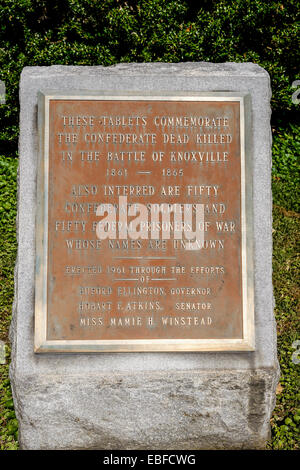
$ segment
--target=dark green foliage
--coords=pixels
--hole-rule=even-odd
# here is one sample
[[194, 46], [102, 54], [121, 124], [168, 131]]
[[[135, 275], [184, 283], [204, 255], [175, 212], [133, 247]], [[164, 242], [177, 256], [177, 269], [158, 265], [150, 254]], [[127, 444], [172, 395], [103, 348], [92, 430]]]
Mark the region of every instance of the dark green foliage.
[[272, 156], [273, 162], [272, 172], [273, 174], [273, 186], [274, 198], [278, 205], [282, 206], [289, 210], [293, 210], [299, 212], [300, 204], [300, 147], [300, 126], [289, 124], [285, 129], [279, 128], [275, 134], [273, 140]]
[[[299, 161], [299, 105], [292, 103], [292, 83], [299, 77], [299, 2], [295, 0], [204, 0], [197, 2], [168, 0], [0, 0], [0, 78], [6, 85], [6, 103], [0, 107], [0, 340], [7, 342], [13, 295], [13, 268], [16, 251], [15, 233], [17, 146], [19, 119], [18, 89], [20, 73], [25, 66], [61, 64], [70, 65], [111, 65], [121, 62], [182, 62], [186, 61], [239, 62], [254, 62], [264, 67], [270, 74], [273, 93], [272, 104], [273, 152], [274, 236], [274, 286], [278, 327], [278, 352], [282, 371], [281, 386], [278, 391], [277, 406], [272, 418], [272, 440], [270, 447], [276, 449], [299, 449], [299, 367], [291, 361], [292, 343], [297, 337], [299, 326], [297, 311], [299, 261], [296, 242], [299, 229]], [[8, 364], [0, 365], [0, 449], [16, 449], [17, 429], [8, 375]]]

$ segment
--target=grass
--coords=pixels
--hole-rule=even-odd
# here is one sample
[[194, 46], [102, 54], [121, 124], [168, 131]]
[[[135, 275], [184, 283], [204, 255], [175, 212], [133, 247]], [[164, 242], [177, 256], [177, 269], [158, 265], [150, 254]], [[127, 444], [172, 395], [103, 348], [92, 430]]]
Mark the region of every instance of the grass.
[[[299, 449], [297, 426], [299, 422], [299, 383], [296, 378], [300, 366], [292, 363], [293, 343], [299, 333], [299, 323], [297, 319], [297, 301], [299, 294], [297, 283], [297, 268], [298, 262], [296, 240], [299, 233], [299, 179], [300, 129], [294, 123], [300, 107], [292, 102], [292, 82], [299, 78], [299, 23], [296, 18], [300, 8], [297, 1], [231, 0], [204, 1], [195, 6], [184, 0], [125, 0], [26, 0], [0, 1], [0, 79], [6, 83], [6, 104], [0, 105], [0, 340], [8, 344], [8, 334], [13, 296], [13, 269], [16, 252], [15, 223], [16, 207], [16, 152], [18, 137], [18, 93], [20, 73], [24, 66], [61, 64], [68, 65], [110, 65], [122, 62], [169, 62], [202, 61], [223, 62], [227, 61], [256, 63], [264, 67], [270, 74], [273, 92], [271, 104], [273, 113], [272, 118], [276, 124], [273, 145], [274, 244], [274, 290], [276, 302], [275, 314], [278, 326], [278, 353], [282, 374], [277, 396], [277, 405], [271, 421], [272, 431], [271, 449]], [[17, 449], [17, 433], [8, 375], [9, 350], [7, 348], [7, 363], [0, 365], [0, 449]]]
[[[277, 403], [271, 420], [272, 438], [268, 445], [268, 449], [299, 449], [299, 428], [300, 414], [299, 371], [300, 365], [292, 362], [292, 356], [295, 351], [292, 343], [299, 338], [299, 289], [297, 273], [299, 272], [299, 248], [297, 244], [297, 234], [299, 235], [300, 216], [298, 212], [299, 182], [295, 177], [296, 172], [294, 167], [297, 163], [293, 156], [292, 161], [296, 164], [289, 167], [285, 152], [291, 148], [290, 136], [294, 134], [293, 147], [297, 152], [295, 140], [299, 139], [299, 129], [290, 127], [286, 131], [278, 132], [274, 139], [274, 155], [275, 163], [273, 171], [273, 190], [274, 206], [273, 221], [274, 251], [273, 280], [276, 305], [275, 313], [277, 322], [278, 336], [278, 353], [281, 369], [281, 376], [280, 383], [277, 388]], [[13, 270], [16, 252], [15, 222], [16, 210], [16, 184], [17, 160], [0, 156], [0, 279], [1, 283], [0, 298], [0, 339], [8, 345], [8, 331], [11, 315], [13, 296]], [[13, 450], [18, 448], [17, 422], [15, 416], [8, 375], [9, 350], [7, 347], [6, 356], [6, 364], [0, 364], [0, 450]], [[281, 162], [285, 164], [281, 169]]]
[[11, 319], [13, 295], [14, 295], [14, 267], [16, 252], [16, 228], [15, 224], [16, 212], [17, 170], [18, 160], [11, 158], [0, 156], [0, 340], [6, 344], [6, 364], [0, 364], [0, 450], [13, 450], [18, 448], [17, 439], [17, 434], [18, 424], [15, 416], [8, 374], [8, 365], [10, 353], [8, 346], [8, 330]]

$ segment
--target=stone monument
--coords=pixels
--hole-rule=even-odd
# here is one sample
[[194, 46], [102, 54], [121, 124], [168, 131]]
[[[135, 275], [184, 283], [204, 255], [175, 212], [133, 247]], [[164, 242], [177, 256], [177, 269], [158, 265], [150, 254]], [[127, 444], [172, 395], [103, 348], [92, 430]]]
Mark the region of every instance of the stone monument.
[[269, 419], [275, 403], [275, 390], [279, 377], [272, 289], [270, 81], [268, 74], [256, 64], [181, 63], [177, 64], [124, 64], [111, 67], [28, 67], [23, 70], [20, 86], [20, 148], [18, 218], [18, 254], [15, 273], [15, 301], [11, 328], [12, 360], [10, 372], [19, 430], [20, 445], [24, 449], [263, 449], [270, 433]]

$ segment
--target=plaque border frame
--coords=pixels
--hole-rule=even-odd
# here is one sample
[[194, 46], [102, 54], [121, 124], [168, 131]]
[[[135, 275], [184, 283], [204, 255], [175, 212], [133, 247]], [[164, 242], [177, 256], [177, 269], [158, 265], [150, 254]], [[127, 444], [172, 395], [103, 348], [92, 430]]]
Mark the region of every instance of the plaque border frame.
[[[120, 352], [170, 352], [255, 351], [254, 298], [253, 221], [252, 157], [251, 95], [247, 92], [218, 91], [204, 92], [171, 92], [161, 91], [154, 92], [128, 91], [120, 93], [109, 91], [92, 91], [80, 90], [69, 92], [54, 90], [38, 91], [38, 125], [39, 141], [37, 183], [36, 242], [34, 345], [34, 353], [79, 353]], [[237, 339], [150, 339], [106, 340], [47, 340], [47, 287], [48, 265], [48, 188], [49, 166], [49, 116], [50, 100], [118, 100], [141, 101], [228, 101], [240, 103], [240, 140], [241, 162], [241, 222], [242, 244], [241, 256], [242, 262], [243, 320], [243, 338]]]

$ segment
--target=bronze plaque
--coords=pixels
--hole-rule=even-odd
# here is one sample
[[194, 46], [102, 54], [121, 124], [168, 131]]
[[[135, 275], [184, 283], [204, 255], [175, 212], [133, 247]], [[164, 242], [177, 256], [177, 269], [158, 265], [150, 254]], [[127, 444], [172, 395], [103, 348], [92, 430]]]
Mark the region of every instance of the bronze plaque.
[[63, 94], [48, 92], [39, 95], [40, 152], [38, 182], [35, 342], [35, 352], [205, 351], [254, 350], [251, 194], [250, 117], [249, 95], [240, 93], [211, 93], [143, 94], [75, 93]]

